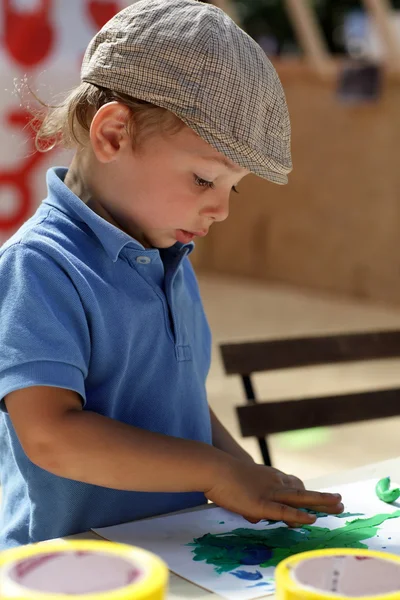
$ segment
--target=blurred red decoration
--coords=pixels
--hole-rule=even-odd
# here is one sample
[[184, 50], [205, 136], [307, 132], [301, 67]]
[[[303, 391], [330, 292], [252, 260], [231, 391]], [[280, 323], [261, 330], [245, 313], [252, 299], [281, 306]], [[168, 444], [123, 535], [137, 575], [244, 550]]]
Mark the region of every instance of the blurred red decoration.
[[111, 19], [119, 10], [118, 2], [110, 0], [89, 0], [88, 5], [88, 11], [90, 16], [93, 21], [98, 29], [101, 29], [105, 23]]
[[3, 0], [4, 19], [5, 29], [4, 43], [7, 50], [14, 60], [25, 67], [32, 67], [37, 65], [45, 59], [51, 51], [54, 41], [54, 30], [51, 21], [50, 9], [51, 11], [52, 0], [39, 0], [38, 8], [24, 11], [15, 8], [15, 3], [11, 0]]
[[[18, 64], [25, 72], [29, 72], [50, 56], [54, 49], [56, 37], [53, 9], [53, 0], [37, 0], [31, 8], [28, 2], [25, 9], [18, 0], [2, 0], [0, 8], [3, 12], [4, 32], [3, 45], [10, 58]], [[35, 171], [39, 173], [41, 164], [45, 159], [45, 154], [37, 151], [34, 142], [34, 132], [28, 124], [31, 118], [30, 114], [22, 109], [11, 109], [3, 115], [6, 125], [25, 131], [28, 143], [25, 157], [18, 159], [15, 166], [0, 166], [0, 199], [2, 194], [12, 193], [12, 202], [9, 214], [0, 214], [0, 232], [10, 234], [32, 215], [37, 199], [34, 177]], [[94, 26], [98, 30], [121, 9], [118, 0], [82, 0], [82, 4]]]
[[34, 169], [45, 159], [45, 154], [35, 151], [34, 136], [34, 132], [29, 123], [32, 117], [27, 111], [17, 109], [9, 112], [6, 116], [6, 120], [11, 126], [18, 127], [25, 130], [29, 135], [28, 155], [22, 158], [17, 166], [10, 169], [0, 170], [0, 194], [3, 187], [14, 188], [17, 197], [16, 202], [17, 209], [8, 217], [0, 216], [0, 230], [7, 231], [13, 230], [30, 217], [33, 209], [34, 193], [32, 178], [30, 177]]

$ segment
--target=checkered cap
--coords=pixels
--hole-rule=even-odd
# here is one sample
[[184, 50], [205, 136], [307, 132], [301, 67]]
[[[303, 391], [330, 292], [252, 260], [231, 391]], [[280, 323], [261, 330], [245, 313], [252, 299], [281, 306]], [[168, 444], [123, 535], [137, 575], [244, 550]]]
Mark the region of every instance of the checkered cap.
[[240, 166], [270, 181], [281, 184], [287, 183], [287, 174], [291, 171], [290, 134], [290, 122], [284, 92], [276, 71], [258, 44], [232, 21], [223, 11], [211, 5], [193, 0], [140, 0], [120, 12], [107, 23], [90, 42], [84, 57], [81, 74], [82, 81], [108, 88], [154, 104], [167, 109], [176, 115], [210, 145]]

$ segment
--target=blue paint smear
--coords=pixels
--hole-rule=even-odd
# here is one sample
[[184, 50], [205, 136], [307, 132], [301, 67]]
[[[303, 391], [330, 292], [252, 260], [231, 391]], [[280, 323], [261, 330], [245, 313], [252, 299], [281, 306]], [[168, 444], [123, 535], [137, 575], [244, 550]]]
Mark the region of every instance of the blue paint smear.
[[255, 581], [263, 578], [263, 575], [258, 571], [254, 572], [254, 573], [242, 570], [238, 570], [238, 571], [231, 572], [231, 575], [233, 575], [240, 579], [244, 580]]
[[252, 588], [264, 586], [272, 586], [273, 588], [272, 584], [265, 582], [261, 582], [250, 586], [246, 586], [247, 589]]
[[247, 565], [260, 565], [260, 563], [265, 562], [271, 558], [273, 554], [273, 550], [266, 546], [254, 545], [248, 545], [243, 548], [243, 554], [240, 560], [240, 564]]

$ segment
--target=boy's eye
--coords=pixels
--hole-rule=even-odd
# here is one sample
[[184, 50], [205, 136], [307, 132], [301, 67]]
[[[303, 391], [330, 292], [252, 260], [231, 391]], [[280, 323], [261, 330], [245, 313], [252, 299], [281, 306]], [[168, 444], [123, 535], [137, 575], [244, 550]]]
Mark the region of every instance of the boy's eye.
[[[194, 174], [195, 182], [198, 186], [207, 188], [212, 189], [216, 188], [215, 187], [214, 183], [199, 177], [200, 176], [195, 175]], [[231, 190], [236, 193], [239, 193], [236, 187], [234, 185]]]
[[214, 189], [214, 183], [199, 177], [200, 176], [194, 175], [195, 181], [195, 182], [198, 186], [207, 188], [212, 189]]

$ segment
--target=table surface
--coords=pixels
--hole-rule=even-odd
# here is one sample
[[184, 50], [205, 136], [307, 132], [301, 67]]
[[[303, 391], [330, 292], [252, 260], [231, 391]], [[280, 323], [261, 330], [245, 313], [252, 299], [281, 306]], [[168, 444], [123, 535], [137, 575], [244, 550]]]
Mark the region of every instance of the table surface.
[[[400, 482], [400, 457], [393, 459], [378, 463], [371, 464], [355, 469], [329, 475], [306, 481], [306, 485], [308, 489], [320, 490], [324, 488], [337, 486], [348, 483], [389, 476], [395, 481]], [[216, 600], [222, 597], [205, 590], [172, 573], [170, 574], [169, 589], [167, 600], [205, 600]], [[62, 539], [94, 539], [99, 540], [99, 536], [92, 532], [88, 532]], [[263, 597], [269, 600], [275, 600], [275, 594]], [[204, 510], [208, 507], [200, 507], [199, 510]]]

